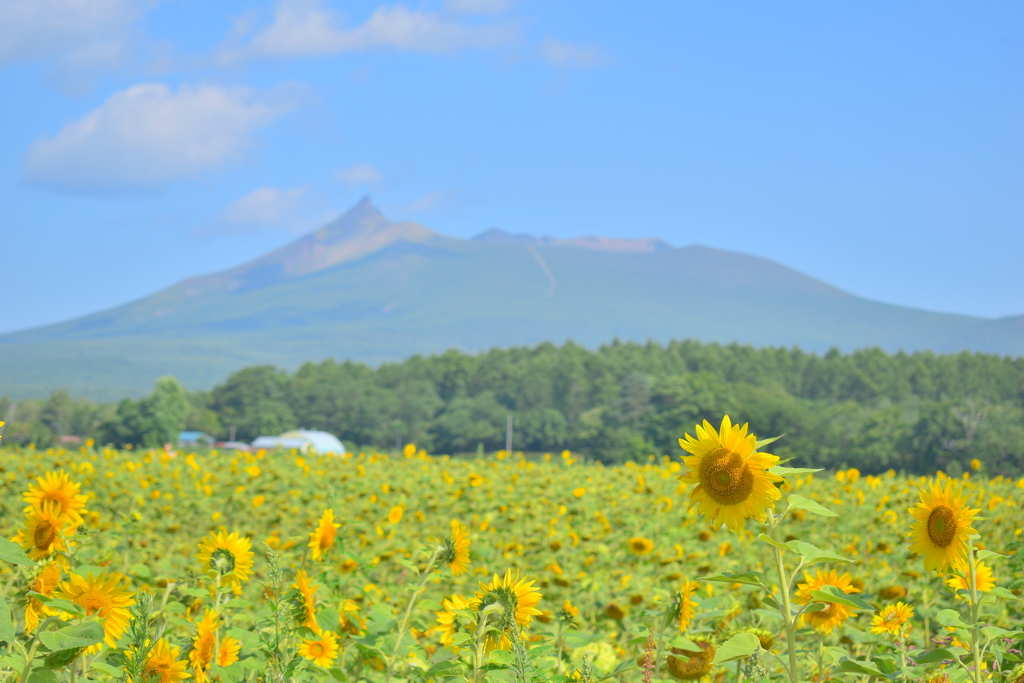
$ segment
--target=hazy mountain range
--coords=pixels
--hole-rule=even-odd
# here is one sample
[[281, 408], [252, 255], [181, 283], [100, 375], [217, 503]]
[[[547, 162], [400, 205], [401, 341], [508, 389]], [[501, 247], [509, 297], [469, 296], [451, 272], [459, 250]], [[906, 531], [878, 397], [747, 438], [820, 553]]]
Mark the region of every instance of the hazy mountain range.
[[447, 237], [415, 223], [388, 221], [366, 198], [336, 221], [262, 257], [223, 272], [191, 278], [137, 301], [70, 321], [0, 336], [0, 395], [37, 396], [63, 386], [73, 394], [108, 400], [149, 392], [155, 377], [171, 373], [192, 389], [208, 388], [239, 367], [263, 362], [288, 367], [329, 357], [375, 363], [458, 348], [467, 351], [568, 339], [592, 347], [618, 339], [639, 341], [693, 338], [709, 341], [792, 346], [817, 351], [878, 346], [888, 350], [978, 351], [1024, 355], [1024, 315], [994, 320], [922, 311], [863, 299], [763, 258], [698, 246], [675, 248], [658, 239], [626, 240], [592, 237], [564, 240], [489, 230], [470, 240]]

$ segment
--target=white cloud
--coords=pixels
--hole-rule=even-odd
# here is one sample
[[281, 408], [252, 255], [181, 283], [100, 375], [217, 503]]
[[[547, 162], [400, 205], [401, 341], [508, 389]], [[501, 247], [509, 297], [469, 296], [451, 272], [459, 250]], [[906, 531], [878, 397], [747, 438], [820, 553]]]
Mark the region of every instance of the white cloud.
[[224, 221], [235, 224], [264, 226], [278, 224], [293, 216], [307, 194], [308, 188], [304, 187], [281, 189], [270, 187], [262, 187], [237, 200], [224, 209], [222, 217]]
[[253, 37], [243, 48], [222, 50], [222, 58], [229, 62], [246, 56], [269, 57], [291, 57], [314, 56], [380, 48], [432, 53], [452, 52], [464, 48], [485, 48], [499, 46], [515, 39], [518, 31], [510, 25], [469, 25], [450, 20], [434, 13], [411, 10], [401, 5], [379, 8], [361, 25], [350, 27], [321, 0], [279, 0], [272, 25]]
[[348, 168], [335, 173], [335, 178], [339, 181], [350, 186], [363, 185], [375, 185], [380, 183], [383, 178], [381, 174], [378, 170], [367, 164], [356, 164]]
[[61, 129], [55, 136], [38, 140], [29, 149], [23, 166], [27, 181], [58, 189], [74, 191], [127, 191], [157, 187], [179, 179], [192, 177], [238, 159], [252, 146], [252, 132], [269, 124], [295, 107], [302, 90], [297, 86], [283, 86], [267, 93], [258, 93], [245, 88], [226, 88], [215, 86], [182, 86], [176, 92], [164, 84], [146, 83], [115, 93], [96, 109]]
[[556, 40], [549, 37], [544, 40], [539, 48], [540, 55], [548, 64], [560, 68], [597, 66], [605, 62], [606, 58], [602, 51], [595, 46], [583, 46]]
[[444, 6], [445, 11], [454, 14], [499, 14], [509, 9], [511, 5], [510, 0], [446, 0]]
[[0, 64], [57, 57], [67, 62], [89, 67], [117, 62], [124, 52], [131, 26], [144, 16], [146, 10], [155, 5], [155, 0], [0, 0]]
[[456, 210], [462, 206], [463, 202], [460, 193], [454, 190], [439, 190], [427, 194], [416, 199], [407, 204], [402, 212], [407, 214], [440, 213]]

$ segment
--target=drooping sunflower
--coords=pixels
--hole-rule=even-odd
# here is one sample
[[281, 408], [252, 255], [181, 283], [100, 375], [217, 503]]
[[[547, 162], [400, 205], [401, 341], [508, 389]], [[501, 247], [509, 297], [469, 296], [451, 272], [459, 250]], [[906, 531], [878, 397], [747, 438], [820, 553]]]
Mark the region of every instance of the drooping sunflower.
[[216, 657], [216, 648], [217, 640], [216, 633], [221, 623], [216, 612], [207, 608], [201, 620], [197, 626], [197, 630], [192, 649], [189, 653], [189, 661], [191, 665], [196, 683], [205, 683], [208, 679], [207, 672]]
[[447, 537], [445, 541], [442, 561], [450, 567], [452, 574], [456, 576], [466, 572], [470, 564], [469, 555], [470, 540], [468, 530], [459, 521], [452, 519], [451, 524], [451, 535]]
[[340, 528], [340, 524], [334, 522], [334, 511], [332, 507], [324, 510], [316, 528], [311, 534], [308, 546], [311, 551], [312, 559], [318, 562], [321, 558], [325, 557], [335, 542], [337, 529]]
[[901, 634], [904, 625], [912, 618], [914, 611], [912, 607], [902, 602], [898, 602], [887, 606], [873, 616], [871, 623], [871, 631], [876, 634], [887, 633], [898, 638]]
[[961, 488], [947, 479], [944, 487], [940, 482], [932, 481], [929, 488], [920, 490], [920, 501], [916, 507], [909, 510], [916, 521], [912, 524], [911, 535], [914, 539], [910, 550], [924, 557], [924, 565], [927, 570], [943, 571], [950, 566], [957, 567], [966, 561], [968, 550], [968, 538], [978, 533], [970, 526], [979, 510], [967, 508], [967, 497], [962, 494]]
[[68, 525], [70, 534], [83, 523], [83, 515], [87, 512], [84, 507], [89, 496], [80, 493], [80, 484], [71, 481], [66, 472], [49, 472], [37, 478], [35, 485], [30, 485], [29, 490], [23, 494], [23, 499], [29, 505], [24, 509], [27, 514], [31, 508], [41, 509], [44, 505], [52, 503], [57, 505], [56, 515]]
[[[995, 585], [995, 579], [991, 568], [985, 562], [978, 562], [976, 567], [975, 580], [976, 590], [982, 592], [990, 592]], [[946, 581], [946, 585], [956, 591], [969, 591], [968, 571], [964, 568], [963, 575], [959, 574], [954, 574], [951, 578]]]
[[60, 516], [58, 504], [51, 502], [47, 502], [38, 507], [30, 506], [27, 511], [25, 519], [25, 525], [18, 538], [23, 548], [33, 560], [43, 559], [55, 553], [64, 553], [67, 549], [64, 534], [68, 529], [66, 520]]
[[678, 606], [679, 629], [680, 633], [684, 633], [695, 614], [696, 604], [693, 599], [693, 595], [699, 587], [699, 582], [684, 579], [678, 594]]
[[180, 648], [170, 645], [165, 639], [161, 638], [156, 643], [150, 653], [143, 667], [142, 676], [143, 680], [152, 683], [177, 683], [191, 676], [186, 670], [188, 662], [184, 660], [179, 661]]
[[527, 628], [534, 617], [543, 613], [536, 606], [543, 596], [534, 586], [535, 582], [520, 578], [518, 573], [508, 569], [502, 578], [495, 574], [489, 583], [480, 582], [479, 589], [470, 603], [471, 607], [478, 612], [494, 604], [500, 604], [502, 608], [498, 617], [491, 617], [496, 625], [504, 629], [497, 642], [489, 636], [486, 642], [486, 648], [488, 652], [496, 648], [504, 650], [510, 649], [513, 623], [520, 628]]
[[670, 674], [677, 679], [686, 680], [698, 680], [711, 672], [716, 652], [715, 646], [708, 639], [698, 638], [693, 641], [700, 648], [699, 652], [684, 650], [672, 647], [671, 653], [667, 659], [667, 666]]
[[321, 629], [316, 620], [315, 595], [316, 590], [319, 586], [311, 582], [305, 570], [299, 570], [296, 575], [296, 580], [294, 586], [298, 591], [301, 602], [296, 613], [296, 622], [300, 625], [310, 629], [315, 633], [319, 634]]
[[454, 594], [449, 598], [445, 598], [442, 603], [443, 610], [436, 612], [437, 624], [433, 630], [440, 634], [439, 639], [442, 646], [450, 646], [455, 635], [466, 626], [465, 620], [460, 618], [458, 611], [472, 609], [470, 601], [460, 594]]
[[654, 547], [654, 543], [650, 539], [639, 537], [634, 537], [629, 540], [628, 545], [629, 552], [635, 555], [644, 555], [650, 552]]
[[330, 667], [338, 657], [338, 646], [337, 637], [331, 631], [323, 631], [317, 639], [309, 640], [304, 639], [302, 643], [299, 647], [299, 654], [306, 659], [312, 661], [318, 666], [325, 668]]
[[199, 553], [195, 556], [207, 573], [219, 578], [223, 583], [236, 584], [246, 581], [252, 573], [254, 555], [251, 550], [251, 543], [248, 538], [241, 537], [238, 532], [227, 533], [225, 529], [210, 533], [199, 545]]
[[[55, 592], [57, 598], [74, 602], [83, 608], [88, 616], [97, 615], [101, 618], [105, 637], [104, 641], [109, 647], [114, 647], [118, 638], [125, 632], [130, 620], [129, 606], [136, 604], [132, 592], [127, 589], [131, 580], [119, 573], [109, 573], [105, 571], [96, 577], [90, 574], [85, 577], [72, 573], [67, 581], [62, 582]], [[92, 654], [101, 650], [101, 644], [96, 644], [86, 649], [85, 654]]]
[[[861, 592], [852, 583], [852, 576], [848, 573], [839, 575], [835, 569], [828, 571], [817, 571], [813, 576], [805, 572], [805, 582], [797, 585], [796, 599], [799, 604], [806, 604], [810, 602], [820, 602], [813, 599], [811, 592], [815, 590], [819, 590], [826, 585], [838, 588], [847, 594]], [[805, 612], [802, 616], [802, 621], [805, 625], [809, 625], [819, 632], [828, 635], [856, 612], [856, 608], [836, 603], [824, 602], [824, 609], [812, 612]]]
[[723, 522], [734, 532], [739, 531], [747, 518], [763, 520], [768, 509], [773, 507], [782, 494], [775, 485], [783, 478], [768, 471], [778, 463], [779, 458], [773, 455], [756, 452], [756, 436], [748, 433], [748, 425], [733, 425], [728, 416], [724, 416], [718, 432], [707, 420], [696, 426], [697, 439], [686, 433], [685, 439], [679, 439], [679, 445], [691, 455], [682, 458], [689, 471], [679, 477], [682, 482], [695, 485], [690, 494], [690, 508], [695, 507], [711, 523]]
[[[61, 570], [59, 565], [54, 562], [45, 566], [29, 585], [30, 590], [46, 596], [52, 596], [61, 579]], [[57, 615], [58, 611], [45, 605], [37, 599], [30, 597], [25, 609], [25, 632], [31, 632], [36, 629], [40, 621], [40, 617]]]

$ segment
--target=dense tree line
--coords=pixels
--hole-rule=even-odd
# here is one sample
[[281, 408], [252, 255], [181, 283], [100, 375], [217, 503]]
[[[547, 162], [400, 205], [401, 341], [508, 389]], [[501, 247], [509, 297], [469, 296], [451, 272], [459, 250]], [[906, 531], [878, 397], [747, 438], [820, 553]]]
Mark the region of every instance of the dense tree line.
[[938, 467], [957, 474], [971, 458], [979, 458], [993, 474], [1024, 472], [1024, 359], [980, 354], [938, 355], [923, 353], [889, 355], [875, 348], [844, 355], [835, 350], [822, 356], [793, 349], [707, 344], [684, 340], [666, 345], [614, 343], [593, 351], [571, 344], [494, 350], [474, 356], [454, 351], [373, 368], [353, 362], [307, 363], [292, 374], [266, 365], [241, 369], [211, 391], [187, 394], [170, 378], [163, 379], [151, 396], [140, 401], [124, 401], [86, 429], [102, 442], [153, 445], [181, 426], [245, 440], [298, 427], [324, 429], [350, 444], [389, 449], [410, 441], [436, 452], [458, 453], [503, 448], [507, 415], [514, 416], [514, 448], [527, 451], [550, 451], [567, 448], [609, 461], [680, 451], [675, 440], [701, 419], [718, 420], [723, 413], [751, 423], [759, 435], [787, 434], [773, 449], [777, 454], [826, 467], [855, 466], [868, 473], [892, 468], [925, 473]]

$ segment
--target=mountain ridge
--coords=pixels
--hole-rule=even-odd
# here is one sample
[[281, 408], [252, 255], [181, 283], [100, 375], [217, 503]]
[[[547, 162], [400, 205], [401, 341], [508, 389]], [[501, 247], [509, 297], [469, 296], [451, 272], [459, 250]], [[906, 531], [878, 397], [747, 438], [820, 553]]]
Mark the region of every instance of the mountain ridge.
[[146, 297], [80, 318], [0, 336], [0, 394], [35, 395], [63, 386], [75, 393], [105, 398], [143, 394], [158, 376], [172, 373], [193, 389], [206, 388], [241, 366], [265, 362], [286, 367], [330, 357], [376, 363], [457, 347], [465, 351], [572, 340], [592, 348], [616, 338], [639, 341], [690, 338], [716, 342], [799, 347], [812, 351], [878, 346], [889, 351], [931, 350], [942, 353], [968, 350], [1024, 356], [1024, 315], [994, 320], [916, 310], [863, 299], [769, 259], [696, 245], [676, 248], [656, 238], [621, 240], [599, 237], [560, 239], [490, 230], [467, 240], [445, 236], [416, 223], [389, 221], [366, 199], [326, 225], [260, 257], [219, 272], [189, 278]]

